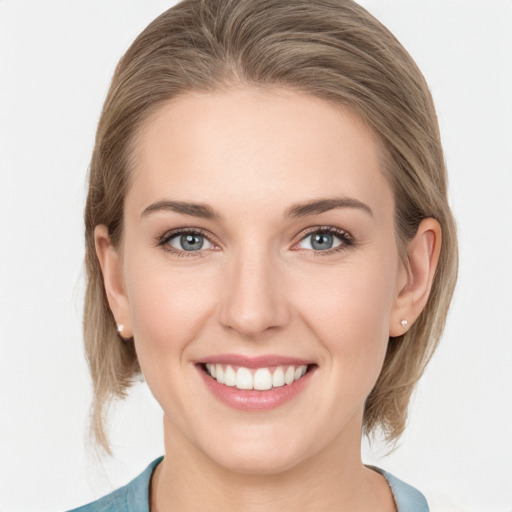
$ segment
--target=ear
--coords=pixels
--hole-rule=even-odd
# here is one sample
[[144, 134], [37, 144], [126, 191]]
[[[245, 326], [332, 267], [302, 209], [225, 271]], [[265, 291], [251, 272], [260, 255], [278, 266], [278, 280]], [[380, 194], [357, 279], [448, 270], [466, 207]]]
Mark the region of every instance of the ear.
[[122, 268], [122, 261], [119, 253], [113, 245], [108, 232], [108, 228], [104, 225], [99, 225], [95, 227], [94, 234], [96, 252], [100, 265], [103, 277], [104, 285], [108, 302], [118, 327], [120, 334], [123, 338], [129, 338], [133, 336], [133, 333], [129, 311], [129, 304], [125, 289]]
[[[442, 240], [442, 232], [439, 223], [434, 218], [426, 218], [420, 224], [416, 234], [407, 246], [407, 260], [402, 262], [398, 273], [396, 294], [390, 318], [390, 329], [389, 336], [394, 337], [403, 335], [416, 320], [427, 303], [439, 258]], [[407, 323], [402, 325], [404, 319]]]

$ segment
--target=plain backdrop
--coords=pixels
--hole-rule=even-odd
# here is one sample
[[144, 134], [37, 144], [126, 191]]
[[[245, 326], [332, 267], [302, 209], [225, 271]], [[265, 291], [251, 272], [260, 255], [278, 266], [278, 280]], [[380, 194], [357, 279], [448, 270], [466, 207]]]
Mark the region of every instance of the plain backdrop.
[[[99, 114], [115, 64], [133, 39], [153, 18], [174, 3], [161, 0], [0, 0], [0, 511], [56, 512], [86, 503], [129, 481], [163, 452], [161, 412], [143, 383], [134, 388], [128, 399], [113, 410], [111, 433], [115, 457], [96, 462], [86, 436], [90, 386], [81, 340], [83, 231], [82, 222], [86, 174]], [[364, 462], [377, 464], [421, 489], [428, 496], [433, 511], [512, 512], [512, 197], [512, 0], [401, 0], [365, 0], [361, 3], [389, 27], [414, 57], [430, 84], [437, 107], [450, 177], [450, 197], [459, 228], [461, 251], [460, 277], [444, 338], [413, 399], [408, 429], [395, 452], [386, 457], [386, 447], [379, 443], [364, 448]]]

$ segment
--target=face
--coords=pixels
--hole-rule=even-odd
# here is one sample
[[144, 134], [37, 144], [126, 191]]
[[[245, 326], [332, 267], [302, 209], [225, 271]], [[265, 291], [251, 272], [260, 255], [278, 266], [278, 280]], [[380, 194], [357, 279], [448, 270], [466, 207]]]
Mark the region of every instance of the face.
[[382, 367], [403, 274], [395, 240], [392, 192], [383, 174], [378, 143], [367, 127], [353, 114], [318, 98], [284, 90], [265, 91], [241, 88], [219, 93], [189, 93], [167, 104], [149, 119], [137, 137], [132, 182], [126, 198], [124, 232], [120, 258], [120, 281], [115, 314], [134, 337], [139, 361], [147, 382], [164, 411], [166, 433], [196, 454], [229, 469], [244, 472], [278, 472], [337, 450], [358, 452], [364, 403]]

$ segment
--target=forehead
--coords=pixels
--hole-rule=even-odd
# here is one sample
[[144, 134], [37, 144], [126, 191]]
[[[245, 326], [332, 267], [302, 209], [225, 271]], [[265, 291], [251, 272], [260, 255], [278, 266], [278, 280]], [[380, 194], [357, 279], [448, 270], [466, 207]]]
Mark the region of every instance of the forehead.
[[373, 133], [357, 115], [347, 109], [313, 96], [284, 89], [239, 88], [220, 92], [206, 93], [188, 93], [163, 105], [144, 124], [136, 137], [133, 150], [134, 160], [132, 180], [127, 203], [140, 212], [152, 201], [179, 196], [178, 199], [211, 203], [217, 207], [247, 208], [252, 204], [277, 208], [292, 202], [318, 197], [347, 195], [385, 208], [392, 199], [389, 187], [382, 171], [381, 147]]

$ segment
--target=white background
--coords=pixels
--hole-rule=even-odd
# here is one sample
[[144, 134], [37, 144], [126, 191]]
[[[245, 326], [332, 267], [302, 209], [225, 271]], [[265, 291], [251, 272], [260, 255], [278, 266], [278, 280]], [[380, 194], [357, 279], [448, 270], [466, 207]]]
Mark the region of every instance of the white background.
[[[82, 1], [0, 0], [0, 511], [58, 511], [83, 504], [127, 482], [163, 452], [160, 411], [143, 384], [138, 386], [112, 417], [112, 435], [115, 457], [98, 463], [87, 446], [86, 429], [90, 387], [81, 341], [83, 229], [82, 215], [85, 193], [85, 178], [97, 120], [114, 66], [131, 41], [154, 17], [174, 3], [161, 0], [106, 0]], [[365, 461], [378, 464], [424, 491], [434, 511], [512, 512], [512, 108], [512, 0], [366, 0], [361, 2], [393, 31], [417, 61], [432, 89], [439, 116], [450, 177], [450, 196], [459, 227], [461, 250], [460, 279], [443, 341], [414, 397], [407, 433], [394, 453], [384, 458], [386, 450], [377, 443], [370, 452], [365, 448]]]

